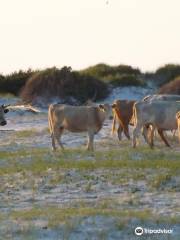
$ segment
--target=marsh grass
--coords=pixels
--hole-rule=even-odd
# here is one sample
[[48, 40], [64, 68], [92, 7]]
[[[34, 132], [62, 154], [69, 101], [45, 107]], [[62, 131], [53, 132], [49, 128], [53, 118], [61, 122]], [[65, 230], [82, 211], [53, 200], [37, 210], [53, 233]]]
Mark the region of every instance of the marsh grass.
[[38, 134], [37, 130], [32, 128], [31, 130], [25, 130], [17, 131], [14, 133], [15, 137], [20, 138], [27, 138], [36, 136]]
[[0, 152], [0, 159], [6, 159], [6, 165], [0, 168], [0, 175], [4, 174], [20, 172], [21, 171], [30, 171], [34, 173], [38, 173], [46, 171], [50, 168], [53, 170], [67, 169], [90, 170], [99, 169], [97, 168], [112, 169], [120, 168], [127, 169], [142, 169], [142, 172], [137, 173], [135, 177], [139, 178], [143, 178], [143, 169], [149, 168], [150, 169], [168, 169], [174, 172], [180, 171], [180, 154], [171, 150], [167, 151], [159, 150], [152, 150], [148, 148], [142, 147], [137, 150], [126, 148], [120, 149], [115, 149], [108, 151], [98, 151], [92, 154], [88, 152], [81, 149], [66, 150], [63, 152], [59, 151], [55, 153], [48, 149], [43, 148], [39, 149], [33, 148], [17, 150], [10, 152], [4, 151]]
[[171, 180], [171, 179], [174, 174], [172, 173], [168, 173], [164, 174], [160, 174], [154, 177], [150, 184], [151, 184], [151, 186], [158, 189], [164, 185]]
[[[125, 223], [134, 218], [139, 220], [142, 222], [148, 221], [152, 220], [158, 223], [158, 222], [165, 223], [180, 223], [180, 218], [175, 216], [170, 216], [167, 218], [162, 216], [156, 215], [157, 214], [151, 212], [149, 209], [139, 210], [127, 209], [129, 210], [122, 210], [107, 208], [106, 209], [104, 203], [101, 207], [101, 205], [92, 208], [88, 207], [70, 208], [48, 207], [42, 209], [42, 208], [33, 207], [33, 208], [29, 210], [25, 210], [13, 211], [10, 213], [9, 217], [13, 222], [13, 220], [26, 221], [35, 221], [38, 219], [48, 220], [48, 227], [50, 228], [54, 228], [60, 225], [61, 224], [67, 224], [69, 220], [74, 218], [76, 217], [81, 218], [89, 216], [95, 216], [114, 217], [120, 219], [126, 219]], [[1, 219], [4, 219], [4, 216], [1, 216]]]
[[[173, 150], [156, 149], [152, 150], [147, 147], [141, 146], [136, 149], [129, 148], [128, 143], [123, 143], [123, 148], [119, 147], [111, 149], [101, 149], [93, 153], [85, 151], [84, 148], [68, 149], [61, 151], [53, 152], [49, 149], [45, 148], [33, 148], [15, 149], [9, 152], [5, 151], [0, 152], [0, 180], [2, 184], [2, 192], [8, 196], [8, 190], [16, 196], [17, 192], [21, 193], [21, 189], [30, 192], [29, 196], [30, 208], [26, 209], [22, 208], [16, 208], [5, 213], [0, 212], [0, 222], [3, 226], [8, 219], [8, 226], [14, 226], [15, 223], [23, 222], [25, 227], [19, 230], [19, 234], [26, 236], [37, 230], [36, 222], [45, 222], [45, 227], [55, 230], [63, 229], [64, 238], [68, 239], [70, 235], [86, 217], [91, 217], [101, 216], [105, 218], [113, 217], [115, 219], [115, 228], [121, 230], [132, 224], [132, 220], [137, 220], [142, 223], [146, 223], [150, 221], [158, 224], [161, 223], [176, 224], [180, 223], [180, 218], [175, 213], [179, 211], [178, 209], [173, 209], [173, 214], [167, 217], [164, 213], [156, 212], [153, 207], [143, 205], [141, 208], [141, 194], [150, 192], [156, 195], [159, 190], [162, 192], [167, 188], [162, 188], [175, 176], [179, 176], [180, 170], [180, 153]], [[88, 195], [97, 191], [96, 184], [102, 187], [110, 185], [113, 191], [120, 188], [126, 191], [125, 195], [118, 195], [122, 192], [113, 193], [111, 196], [107, 195], [103, 198], [97, 198], [92, 201], [83, 200], [79, 202], [72, 199], [70, 202], [57, 205], [57, 203], [51, 205], [48, 201], [38, 202], [38, 197], [41, 193], [51, 195], [51, 189], [58, 190], [61, 184], [75, 188], [79, 183], [79, 187], [83, 193]], [[103, 240], [106, 229], [103, 229], [97, 233]], [[13, 201], [13, 196], [8, 198], [7, 205], [12, 207]], [[145, 189], [139, 187], [138, 181], [143, 181]], [[1, 161], [6, 160], [6, 164], [1, 165]]]

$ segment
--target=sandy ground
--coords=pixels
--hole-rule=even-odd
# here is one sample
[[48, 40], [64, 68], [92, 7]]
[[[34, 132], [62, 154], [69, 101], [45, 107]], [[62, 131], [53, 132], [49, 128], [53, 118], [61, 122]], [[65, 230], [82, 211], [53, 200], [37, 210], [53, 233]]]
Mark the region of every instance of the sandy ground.
[[[81, 171], [76, 169], [68, 170], [63, 169], [56, 171], [49, 169], [41, 175], [35, 178], [29, 171], [24, 178], [23, 173], [4, 174], [1, 178], [1, 194], [0, 201], [1, 213], [9, 214], [14, 211], [18, 211], [29, 210], [33, 207], [42, 208], [50, 207], [66, 208], [74, 206], [78, 208], [78, 204], [82, 202], [89, 207], [95, 206], [103, 202], [112, 205], [112, 208], [121, 211], [137, 210], [142, 211], [148, 210], [164, 218], [168, 218], [168, 216], [180, 216], [180, 192], [180, 178], [176, 177], [162, 189], [151, 189], [146, 180], [140, 179], [135, 180], [130, 176], [136, 174], [133, 169], [128, 173], [126, 181], [117, 184], [115, 178], [124, 174], [124, 169], [105, 169], [99, 168], [92, 171], [87, 170]], [[73, 227], [67, 230], [67, 226], [62, 224], [53, 229], [47, 227], [47, 221], [40, 218], [35, 220], [31, 228], [28, 221], [20, 221], [20, 225], [17, 221], [13, 221], [4, 220], [1, 224], [0, 231], [3, 237], [18, 239], [27, 239], [31, 235], [33, 239], [128, 239], [137, 239], [133, 232], [136, 226], [169, 228], [173, 228], [174, 234], [170, 236], [149, 236], [147, 234], [145, 239], [179, 239], [180, 229], [178, 223], [172, 224], [160, 223], [154, 222], [152, 218], [143, 222], [137, 218], [133, 218], [127, 222], [124, 227], [118, 227], [118, 222], [122, 221], [121, 216], [117, 217], [110, 216], [106, 217], [102, 215], [95, 215], [87, 217], [78, 218], [79, 225], [75, 224], [77, 220], [72, 220], [71, 224]], [[35, 149], [39, 148], [51, 150], [51, 140], [47, 128], [47, 114], [43, 113], [38, 115], [29, 114], [9, 116], [9, 122], [8, 126], [4, 128], [0, 135], [0, 151], [11, 152], [21, 150]], [[108, 151], [129, 146], [131, 150], [131, 141], [127, 141], [123, 136], [123, 140], [120, 144], [116, 136], [110, 136], [111, 126], [111, 121], [106, 121], [102, 130], [95, 138], [96, 150], [101, 150]], [[63, 137], [63, 143], [67, 149], [76, 149], [80, 147], [85, 152], [86, 134], [74, 134], [66, 132]], [[159, 172], [148, 168], [146, 175], [150, 176], [162, 174], [163, 169]], [[90, 154], [85, 156], [85, 161], [94, 161], [95, 157]], [[177, 141], [173, 141], [173, 147], [174, 151], [178, 151], [179, 146]], [[155, 144], [166, 151], [168, 151], [158, 139]], [[134, 154], [134, 160], [141, 159], [141, 152]], [[82, 155], [74, 153], [74, 161], [77, 161]], [[6, 165], [6, 159], [1, 159], [1, 166]], [[60, 176], [56, 183], [52, 185], [53, 179]], [[22, 156], [22, 161], [31, 161], [31, 158], [24, 160]], [[144, 145], [143, 138], [140, 143]], [[175, 190], [171, 191], [173, 187]]]
[[[159, 229], [173, 229], [173, 234], [145, 234], [140, 238], [145, 239], [175, 239], [179, 240], [180, 232], [180, 178], [177, 173], [159, 183], [158, 175], [162, 177], [169, 174], [169, 169], [160, 168], [154, 169], [147, 166], [142, 173], [142, 169], [122, 168], [104, 168], [100, 167], [92, 170], [88, 169], [68, 168], [69, 169], [61, 168], [56, 169], [48, 168], [39, 174], [35, 174], [31, 171], [14, 171], [0, 175], [1, 188], [0, 195], [0, 206], [1, 210], [0, 221], [0, 239], [53, 239], [123, 239], [140, 239], [134, 234], [134, 230], [138, 225], [144, 228]], [[51, 151], [51, 139], [47, 127], [47, 110], [41, 113], [36, 115], [29, 113], [11, 113], [7, 114], [8, 125], [0, 128], [0, 167], [15, 167], [16, 161], [29, 165], [33, 164], [34, 159], [32, 154], [33, 150], [38, 150], [47, 151], [47, 157], [42, 161], [59, 161], [61, 167], [61, 152], [54, 156]], [[104, 124], [103, 129], [99, 132], [95, 138], [95, 147], [96, 151], [106, 152], [109, 158], [113, 158], [111, 151], [115, 150], [119, 151], [119, 156], [115, 154], [115, 160], [122, 159], [123, 148], [128, 150], [132, 161], [142, 161], [145, 157], [140, 148], [132, 154], [131, 141], [126, 140], [124, 136], [122, 142], [118, 141], [117, 136], [111, 136], [111, 121], [107, 120]], [[83, 206], [93, 209], [102, 209], [96, 214], [74, 214], [69, 220], [56, 223], [54, 227], [50, 227], [51, 219], [37, 216], [29, 220], [22, 216], [12, 217], [14, 212], [31, 212], [33, 208], [44, 210], [53, 208], [62, 210], [70, 208], [77, 209], [85, 208]], [[79, 134], [73, 134], [66, 131], [62, 139], [66, 149], [72, 151], [67, 154], [67, 160], [90, 162], [104, 160], [103, 157], [98, 158], [96, 155], [89, 153], [84, 154], [87, 138], [85, 133]], [[172, 149], [165, 148], [162, 142], [157, 139], [155, 143], [156, 147], [154, 151], [160, 149], [159, 157], [167, 154], [168, 157], [177, 152], [177, 157], [180, 161], [179, 146], [178, 141], [169, 134], [172, 144]], [[116, 98], [124, 98], [123, 94], [127, 95], [129, 88], [124, 93], [120, 91], [116, 91], [109, 97], [108, 101], [111, 102]], [[136, 93], [136, 88], [132, 92], [128, 92], [132, 99], [144, 96], [146, 92]], [[132, 216], [128, 213], [134, 211], [143, 212], [144, 217]], [[141, 146], [148, 149], [142, 138], [141, 140]], [[11, 154], [11, 158], [7, 159], [3, 152]], [[110, 215], [103, 214], [106, 209], [110, 210]], [[153, 218], [151, 214], [157, 215], [157, 219]], [[16, 152], [20, 151], [20, 155], [17, 157]], [[25, 150], [29, 154], [23, 155]], [[120, 213], [115, 215], [114, 211]], [[145, 212], [150, 212], [150, 216]]]

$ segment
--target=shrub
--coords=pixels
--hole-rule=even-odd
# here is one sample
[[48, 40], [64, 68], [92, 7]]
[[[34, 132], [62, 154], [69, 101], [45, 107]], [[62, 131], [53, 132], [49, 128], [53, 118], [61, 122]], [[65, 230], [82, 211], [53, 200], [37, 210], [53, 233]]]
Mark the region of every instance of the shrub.
[[156, 81], [157, 85], [161, 86], [166, 83], [167, 83], [176, 77], [180, 75], [180, 65], [172, 64], [166, 64], [165, 66], [161, 67], [158, 69], [156, 71], [154, 76]]
[[112, 85], [116, 87], [119, 86], [143, 86], [144, 84], [143, 80], [138, 77], [138, 76], [131, 74], [120, 74], [122, 75], [117, 74], [114, 76], [109, 76], [109, 80]]
[[81, 71], [81, 72], [89, 75], [92, 76], [96, 77], [105, 81], [107, 81], [112, 80], [112, 76], [120, 75], [125, 74], [137, 75], [141, 74], [140, 70], [135, 68], [130, 67], [132, 66], [125, 65], [111, 66], [106, 64], [100, 63], [102, 64], [98, 64], [94, 66], [93, 66]]
[[26, 71], [19, 70], [21, 71], [11, 73], [11, 74], [5, 76], [1, 75], [0, 76], [0, 92], [3, 93], [11, 93], [17, 95], [28, 79], [30, 77], [34, 74], [34, 73], [35, 72], [30, 69]]
[[101, 63], [103, 64], [98, 64], [94, 66], [92, 66], [88, 68], [81, 71], [81, 73], [96, 77], [97, 78], [102, 78], [107, 75], [112, 74], [112, 68], [108, 65]]
[[80, 73], [75, 71], [71, 71], [71, 67], [64, 67], [61, 70], [55, 67], [40, 71], [33, 75], [26, 83], [21, 93], [21, 96], [24, 102], [37, 102], [38, 97], [43, 97], [44, 99], [48, 99], [53, 97], [57, 97], [63, 99], [67, 101], [68, 97], [73, 97], [81, 103], [94, 96], [96, 100], [102, 99], [107, 96], [108, 92], [108, 88], [106, 84], [96, 78], [83, 73]]
[[176, 77], [173, 81], [171, 81], [168, 83], [164, 85], [159, 89], [158, 93], [161, 94], [180, 94], [180, 76]]

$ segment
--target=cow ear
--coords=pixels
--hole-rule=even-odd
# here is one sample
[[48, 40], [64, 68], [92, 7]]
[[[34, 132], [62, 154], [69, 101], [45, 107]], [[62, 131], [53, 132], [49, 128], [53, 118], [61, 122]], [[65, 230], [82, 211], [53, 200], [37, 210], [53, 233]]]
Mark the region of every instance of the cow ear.
[[4, 113], [8, 113], [9, 111], [9, 109], [4, 109]]

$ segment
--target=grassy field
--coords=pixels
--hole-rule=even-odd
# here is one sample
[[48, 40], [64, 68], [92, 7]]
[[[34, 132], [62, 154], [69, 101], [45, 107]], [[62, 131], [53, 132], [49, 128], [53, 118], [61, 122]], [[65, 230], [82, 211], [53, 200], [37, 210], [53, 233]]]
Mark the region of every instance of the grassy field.
[[[134, 229], [138, 226], [160, 228], [169, 227], [174, 228], [174, 234], [170, 236], [162, 235], [152, 239], [178, 239], [180, 219], [180, 205], [179, 201], [180, 195], [180, 155], [177, 144], [174, 149], [168, 149], [162, 146], [153, 150], [146, 145], [139, 146], [136, 150], [132, 148], [129, 141], [123, 141], [119, 144], [117, 140], [111, 138], [97, 143], [95, 152], [88, 152], [83, 148], [70, 148], [63, 151], [52, 152], [50, 146], [39, 148], [25, 145], [26, 139], [35, 138], [48, 133], [47, 129], [37, 132], [34, 128], [30, 130], [11, 132], [11, 150], [1, 147], [0, 156], [0, 196], [0, 204], [1, 208], [0, 219], [0, 239], [128, 239], [136, 239]], [[16, 138], [22, 143], [17, 145]]]

